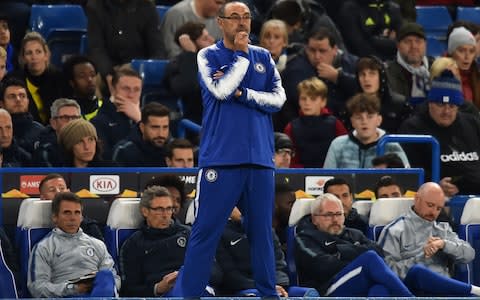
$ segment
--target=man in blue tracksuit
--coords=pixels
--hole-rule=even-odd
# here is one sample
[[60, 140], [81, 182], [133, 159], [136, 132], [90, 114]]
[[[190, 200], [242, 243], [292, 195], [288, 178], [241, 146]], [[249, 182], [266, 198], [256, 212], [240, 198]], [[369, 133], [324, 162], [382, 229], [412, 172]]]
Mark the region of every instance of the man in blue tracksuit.
[[279, 75], [268, 51], [262, 48], [248, 45], [251, 19], [250, 11], [246, 5], [240, 2], [229, 2], [223, 6], [219, 12], [218, 23], [223, 32], [223, 40], [209, 47], [202, 49], [198, 54], [199, 79], [201, 87], [204, 110], [199, 158], [199, 168], [196, 203], [197, 207], [196, 216], [186, 254], [184, 265], [176, 284], [177, 296], [190, 297], [200, 297], [205, 289], [217, 246], [227, 220], [234, 206], [238, 207], [244, 217], [244, 227], [251, 244], [250, 251], [256, 286], [263, 297], [278, 297], [275, 288], [275, 268], [272, 238], [272, 217], [274, 194], [274, 147], [271, 114], [279, 110], [286, 99]]

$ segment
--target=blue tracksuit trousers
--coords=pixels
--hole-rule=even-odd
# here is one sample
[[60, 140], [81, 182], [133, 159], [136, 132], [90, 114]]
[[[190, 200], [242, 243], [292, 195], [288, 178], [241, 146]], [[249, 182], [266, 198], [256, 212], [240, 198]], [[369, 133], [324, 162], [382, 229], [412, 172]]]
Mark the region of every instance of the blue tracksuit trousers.
[[185, 260], [176, 283], [174, 296], [189, 297], [199, 297], [203, 295], [210, 276], [211, 267], [216, 251], [218, 243], [227, 221], [234, 207], [238, 207], [242, 214], [244, 222], [244, 227], [250, 243], [251, 262], [256, 286], [262, 296], [267, 297], [277, 297], [275, 286], [275, 262], [272, 235], [272, 219], [274, 196], [274, 169], [250, 165], [240, 166], [204, 168], [199, 170], [197, 181], [197, 193], [196, 197], [197, 211], [190, 238], [188, 242]]

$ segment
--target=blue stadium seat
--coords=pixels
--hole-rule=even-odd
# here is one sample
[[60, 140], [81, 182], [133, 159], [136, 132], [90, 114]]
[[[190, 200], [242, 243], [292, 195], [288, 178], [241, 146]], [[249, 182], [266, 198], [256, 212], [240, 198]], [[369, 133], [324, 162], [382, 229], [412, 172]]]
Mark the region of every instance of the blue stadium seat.
[[384, 226], [388, 224], [408, 211], [408, 210], [413, 204], [413, 198], [380, 198], [372, 205], [370, 213], [369, 222], [369, 227], [367, 235], [368, 238], [376, 242], [377, 242], [381, 232]]
[[459, 237], [467, 241], [475, 250], [477, 254], [473, 262], [466, 265], [466, 269], [463, 273], [456, 272], [455, 277], [461, 280], [472, 284], [479, 285], [480, 283], [480, 256], [478, 255], [480, 252], [480, 217], [479, 213], [480, 209], [480, 198], [471, 198], [465, 203], [458, 230]]
[[20, 208], [18, 215], [17, 228], [19, 228], [18, 235], [16, 239], [17, 245], [19, 249], [21, 284], [21, 290], [23, 291], [23, 295], [28, 295], [28, 290], [26, 285], [28, 270], [28, 262], [30, 254], [35, 244], [41, 240], [44, 236], [50, 232], [53, 226], [51, 218], [51, 200], [25, 199]]
[[434, 37], [441, 40], [447, 40], [446, 34], [448, 29], [448, 26], [452, 23], [452, 19], [449, 13], [447, 8], [444, 6], [416, 6], [417, 19], [417, 23], [421, 24], [424, 28], [426, 35], [430, 37]]
[[440, 40], [434, 37], [427, 37], [427, 41], [426, 39], [427, 45], [427, 55], [434, 57], [439, 57], [444, 55], [447, 49], [447, 42], [444, 40]]
[[359, 214], [364, 216], [368, 218], [370, 214], [371, 208], [374, 202], [375, 201], [369, 200], [356, 200], [355, 202], [354, 200], [352, 207], [356, 209]]
[[118, 267], [120, 249], [126, 239], [136, 231], [141, 225], [144, 219], [139, 210], [139, 198], [118, 198], [111, 205], [108, 216], [104, 234], [105, 242], [108, 250]]
[[459, 6], [458, 5], [457, 10], [456, 20], [470, 21], [476, 23], [476, 24], [480, 24], [480, 7], [467, 7]]
[[160, 23], [161, 21], [168, 9], [170, 9], [171, 6], [163, 5], [158, 5], [156, 6], [157, 14], [158, 12]]
[[18, 298], [17, 288], [13, 272], [11, 270], [7, 264], [5, 258], [2, 246], [1, 239], [0, 241], [0, 298], [11, 298], [15, 299]]
[[78, 53], [80, 46], [80, 42], [82, 35], [86, 33], [87, 29], [87, 19], [83, 9], [80, 5], [32, 5], [29, 26], [31, 30], [39, 32], [46, 40], [52, 53], [51, 58], [52, 63], [59, 66], [71, 55]]
[[171, 120], [178, 120], [183, 114], [183, 105], [180, 99], [171, 95], [168, 90], [164, 85], [164, 80], [166, 67], [169, 62], [168, 60], [159, 60], [151, 59], [147, 60], [141, 59], [133, 59], [131, 62], [132, 67], [139, 73], [143, 79], [142, 102], [142, 106], [147, 103], [152, 102], [158, 102], [164, 104], [172, 111]]

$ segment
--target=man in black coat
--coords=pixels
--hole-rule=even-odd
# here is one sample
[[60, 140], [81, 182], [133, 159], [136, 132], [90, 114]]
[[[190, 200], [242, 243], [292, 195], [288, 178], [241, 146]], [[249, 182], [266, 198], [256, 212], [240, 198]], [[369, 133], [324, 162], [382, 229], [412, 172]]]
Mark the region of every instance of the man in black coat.
[[[140, 210], [145, 219], [146, 223], [123, 244], [120, 253], [120, 271], [122, 279], [122, 286], [121, 295], [127, 297], [152, 297], [157, 296], [168, 297], [172, 291], [178, 275], [178, 271], [183, 264], [187, 243], [190, 236], [190, 230], [187, 226], [177, 223], [172, 219], [173, 209], [173, 200], [171, 195], [165, 187], [153, 186], [145, 190], [140, 201]], [[215, 264], [212, 270], [211, 283], [218, 283], [221, 279], [221, 272]]]
[[345, 217], [342, 203], [335, 195], [327, 193], [315, 199], [311, 206], [311, 213], [300, 220], [297, 229], [297, 235], [295, 241], [295, 255], [300, 284], [314, 287], [324, 296], [342, 297], [353, 296], [357, 297], [396, 296], [409, 297], [413, 296], [399, 278], [384, 262], [381, 248], [359, 231], [344, 226]]

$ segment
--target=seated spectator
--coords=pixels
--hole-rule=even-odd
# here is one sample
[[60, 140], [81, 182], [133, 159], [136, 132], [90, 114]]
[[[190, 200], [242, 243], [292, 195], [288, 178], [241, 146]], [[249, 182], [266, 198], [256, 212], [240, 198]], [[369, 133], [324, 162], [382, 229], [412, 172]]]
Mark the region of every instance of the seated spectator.
[[[224, 275], [222, 283], [218, 289], [220, 294], [231, 296], [249, 296], [249, 293], [256, 293], [251, 289], [256, 289], [256, 286], [251, 265], [250, 248], [249, 242], [242, 224], [240, 212], [233, 213], [229, 219], [222, 234], [217, 250], [216, 257], [219, 265]], [[289, 279], [287, 273], [287, 266], [281, 246], [278, 238], [273, 230], [273, 247], [275, 256], [275, 273], [276, 291], [280, 297], [288, 297], [288, 293]], [[235, 207], [234, 210], [239, 210]]]
[[61, 98], [54, 101], [50, 109], [50, 125], [45, 127], [43, 131], [39, 135], [38, 139], [35, 143], [35, 150], [33, 156], [33, 161], [36, 166], [45, 167], [61, 166], [63, 159], [62, 154], [59, 148], [58, 137], [64, 126], [71, 121], [81, 118], [81, 112], [79, 104], [74, 100], [65, 98]]
[[181, 98], [184, 106], [184, 117], [198, 124], [202, 123], [202, 100], [200, 92], [200, 86], [198, 82], [198, 74], [197, 55], [198, 51], [214, 43], [214, 39], [209, 33], [205, 25], [201, 22], [194, 22], [190, 21], [179, 27], [175, 33], [175, 42], [180, 46], [182, 51], [179, 54], [172, 58], [166, 68], [165, 75], [166, 84], [173, 95]]
[[[140, 201], [140, 211], [145, 220], [145, 224], [124, 242], [120, 252], [120, 268], [122, 275], [122, 296], [147, 297], [161, 296], [166, 297], [170, 296], [178, 275], [178, 271], [183, 263], [190, 232], [189, 228], [172, 220], [173, 202], [171, 195], [165, 187], [151, 186], [144, 191]], [[219, 280], [221, 275], [217, 267], [212, 269], [213, 277]]]
[[165, 159], [167, 167], [180, 168], [194, 168], [194, 146], [189, 140], [177, 138], [172, 141], [166, 145], [166, 155]]
[[403, 162], [399, 156], [397, 154], [393, 153], [389, 153], [384, 155], [378, 156], [372, 159], [372, 167], [381, 169], [386, 168], [405, 168], [405, 166]]
[[112, 79], [110, 95], [110, 99], [105, 101], [95, 117], [91, 121], [96, 128], [100, 139], [103, 143], [105, 159], [111, 159], [113, 152], [113, 147], [121, 140], [127, 137], [141, 119], [140, 98], [142, 91], [142, 77], [134, 70], [128, 66], [123, 66], [115, 70]]
[[[41, 180], [39, 184], [39, 190], [40, 194], [39, 196], [41, 200], [53, 200], [56, 194], [62, 192], [70, 192], [70, 190], [67, 186], [65, 179], [62, 175], [55, 173], [50, 173]], [[99, 226], [98, 222], [95, 220], [83, 215], [82, 220], [80, 226], [85, 233], [91, 236], [103, 241], [104, 239], [102, 231]]]
[[329, 193], [334, 195], [341, 200], [343, 208], [344, 214], [344, 225], [350, 228], [354, 228], [363, 232], [366, 233], [368, 228], [368, 218], [362, 215], [360, 215], [356, 209], [352, 207], [353, 205], [353, 192], [352, 187], [350, 183], [344, 179], [339, 177], [335, 177], [325, 182], [323, 189], [324, 193]]
[[476, 57], [476, 40], [472, 33], [464, 27], [459, 27], [453, 29], [448, 38], [448, 55], [452, 57], [456, 62], [460, 71], [460, 75], [462, 86], [462, 90], [464, 97], [464, 101], [471, 102], [480, 110], [480, 71], [475, 61]]
[[169, 127], [170, 117], [169, 119], [170, 110], [165, 106], [156, 102], [150, 102], [143, 107], [141, 113], [141, 120], [134, 131], [131, 132], [127, 138], [121, 141], [114, 147], [112, 160], [116, 162], [121, 166], [150, 167], [166, 167], [165, 156], [165, 145], [169, 137]]
[[356, 57], [342, 51], [338, 48], [335, 40], [332, 34], [328, 29], [321, 28], [307, 35], [307, 41], [304, 50], [295, 55], [288, 61], [285, 69], [282, 73], [282, 84], [285, 89], [287, 100], [281, 111], [274, 116], [275, 126], [275, 130], [280, 131], [284, 129], [286, 124], [298, 116], [299, 108], [297, 87], [298, 83], [308, 78], [317, 77], [323, 81], [327, 86], [328, 90], [327, 99], [328, 99], [327, 106], [333, 114], [341, 120], [345, 119], [345, 104], [348, 99], [356, 93], [357, 87], [355, 76]]
[[260, 33], [259, 40], [259, 46], [266, 48], [270, 52], [272, 57], [275, 62], [277, 70], [281, 72], [285, 69], [287, 61], [287, 47], [289, 43], [288, 37], [288, 33], [286, 25], [282, 20], [275, 19], [271, 19], [263, 23]]
[[108, 164], [102, 160], [102, 153], [100, 144], [95, 127], [89, 122], [83, 119], [78, 119], [70, 122], [62, 128], [58, 137], [58, 143], [62, 152], [62, 156], [64, 159], [62, 166], [67, 167], [78, 167], [76, 168], [93, 167], [108, 166]]
[[[52, 218], [55, 228], [33, 248], [29, 261], [28, 288], [33, 297], [39, 298], [44, 297], [52, 298], [65, 297], [114, 297], [120, 286], [120, 278], [116, 273], [113, 260], [103, 242], [84, 233], [80, 226], [83, 208], [81, 199], [73, 193], [67, 192], [56, 193], [52, 203]], [[88, 274], [95, 274], [94, 279], [75, 282], [74, 280]]]
[[17, 58], [17, 54], [11, 42], [11, 35], [9, 25], [9, 16], [2, 10], [3, 14], [0, 14], [0, 47], [4, 49], [6, 53], [1, 57], [5, 57], [5, 73], [13, 71], [17, 67], [17, 63], [16, 58]]
[[[449, 198], [457, 193], [466, 194], [475, 194], [480, 193], [478, 182], [480, 178], [480, 124], [477, 117], [469, 113], [459, 112], [459, 107], [464, 101], [460, 81], [454, 77], [450, 71], [445, 70], [441, 75], [432, 81], [432, 86], [427, 98], [427, 108], [406, 120], [400, 127], [399, 132], [409, 134], [424, 134], [431, 135], [436, 138], [440, 145], [440, 179], [440, 184]], [[404, 147], [412, 166], [424, 169], [427, 181], [431, 179], [431, 165], [432, 153], [430, 147], [418, 144], [405, 144]]]
[[155, 186], [159, 186], [167, 188], [172, 198], [173, 202], [173, 215], [174, 219], [182, 224], [185, 224], [185, 219], [187, 210], [191, 202], [186, 196], [185, 191], [185, 183], [177, 175], [169, 174], [163, 174], [148, 181], [145, 185], [144, 190], [148, 189], [150, 187]]
[[17, 144], [13, 136], [13, 132], [14, 130], [11, 117], [8, 111], [0, 107], [0, 165], [2, 168], [9, 167], [26, 167], [30, 165], [31, 161], [31, 155]]
[[85, 8], [86, 15], [88, 20], [88, 53], [95, 63], [102, 77], [112, 74], [115, 66], [119, 66], [129, 62], [135, 58], [153, 59], [161, 57], [161, 48], [160, 46], [162, 37], [159, 30], [159, 18], [154, 5], [151, 1], [137, 0], [122, 1], [110, 0], [89, 0]]
[[285, 133], [290, 137], [294, 144], [294, 148], [296, 155], [292, 158], [291, 167], [310, 168], [321, 168], [324, 164], [324, 160], [331, 142], [337, 137], [348, 133], [344, 126], [326, 107], [328, 89], [324, 82], [314, 76], [312, 78], [301, 81], [297, 86], [299, 97], [298, 101], [300, 108], [300, 116], [288, 123], [285, 129]]
[[341, 201], [332, 194], [327, 193], [317, 198], [311, 205], [311, 214], [304, 217], [299, 221], [295, 243], [295, 256], [300, 285], [315, 287], [321, 295], [335, 297], [348, 297], [352, 296], [359, 297], [391, 296], [412, 297], [412, 293], [405, 286], [398, 277], [384, 262], [381, 248], [359, 231], [344, 226], [344, 212]]
[[212, 37], [216, 40], [222, 39], [222, 34], [217, 22], [217, 16], [222, 16], [221, 7], [225, 2], [224, 0], [210, 0], [206, 1], [198, 0], [184, 0], [186, 1], [181, 1], [169, 8], [163, 17], [160, 27], [161, 39], [161, 49], [163, 49], [165, 58], [171, 59], [181, 53], [181, 47], [176, 43], [175, 34], [182, 25], [190, 21], [193, 22], [200, 22], [205, 24], [205, 28]]
[[374, 190], [376, 199], [383, 198], [397, 198], [402, 196], [403, 194], [403, 190], [402, 188], [393, 177], [386, 175], [388, 176], [383, 176], [376, 182]]
[[381, 104], [381, 109], [380, 113], [382, 118], [381, 128], [390, 133], [395, 133], [403, 121], [413, 113], [413, 109], [409, 104], [405, 97], [391, 90], [389, 86], [384, 63], [378, 58], [374, 56], [361, 57], [357, 63], [357, 78], [361, 91], [366, 94], [379, 96]]
[[11, 76], [19, 78], [25, 81], [30, 101], [29, 106], [29, 110], [35, 120], [43, 124], [47, 124], [50, 117], [49, 113], [49, 109], [53, 101], [63, 96], [64, 82], [62, 75], [54, 66], [50, 64], [50, 51], [44, 38], [38, 32], [28, 32], [23, 39], [19, 54], [20, 70], [8, 74], [9, 78]]
[[416, 194], [413, 207], [404, 215], [393, 221], [383, 229], [378, 242], [385, 252], [385, 261], [404, 282], [408, 288], [418, 296], [461, 296], [480, 295], [480, 287], [461, 282], [450, 278], [450, 271], [449, 266], [451, 262], [458, 263], [467, 263], [473, 260], [475, 256], [475, 251], [467, 242], [459, 238], [447, 223], [435, 221], [445, 204], [445, 195], [438, 184], [428, 181], [421, 186]]
[[345, 50], [345, 46], [341, 35], [336, 25], [332, 20], [321, 3], [317, 1], [293, 0], [283, 0], [281, 1], [274, 1], [270, 9], [269, 19], [278, 19], [284, 21], [287, 26], [287, 29], [290, 43], [304, 43], [307, 35], [311, 32], [323, 27], [331, 33], [334, 39], [335, 43], [340, 49]]
[[[325, 161], [324, 168], [368, 168], [372, 167], [372, 160], [376, 155], [377, 142], [385, 133], [384, 129], [379, 128], [382, 122], [380, 102], [379, 98], [374, 95], [368, 95], [364, 93], [359, 93], [350, 99], [347, 104], [347, 109], [350, 115], [350, 120], [354, 130], [347, 135], [341, 136], [334, 139], [329, 147]], [[400, 145], [397, 143], [388, 143], [385, 148], [385, 153], [396, 153], [402, 160], [405, 166], [409, 166], [408, 159]]]
[[73, 55], [63, 65], [63, 71], [66, 78], [68, 80], [68, 84], [71, 89], [70, 97], [78, 102], [81, 109], [83, 118], [89, 121], [96, 116], [104, 100], [96, 96], [101, 92], [97, 87], [98, 79], [96, 67], [92, 60], [84, 56], [78, 55]]
[[[456, 62], [453, 58], [449, 57], [437, 57], [433, 62], [430, 69], [430, 79], [432, 82], [435, 78], [440, 77], [443, 71], [447, 70], [451, 71], [455, 78], [461, 81], [460, 71]], [[479, 116], [480, 112], [479, 108], [472, 102], [464, 101], [459, 107], [459, 111], [472, 114], [477, 117]], [[423, 106], [421, 109], [425, 109]]]
[[27, 89], [24, 82], [19, 79], [11, 77], [3, 81], [2, 86], [0, 105], [10, 113], [14, 129], [14, 137], [19, 146], [21, 147], [32, 155], [34, 151], [34, 144], [38, 139], [40, 134], [44, 128], [43, 125], [33, 120], [33, 118], [29, 110], [29, 99], [27, 95]]
[[279, 132], [274, 132], [274, 145], [275, 151], [274, 155], [275, 167], [278, 168], [290, 168], [292, 158], [295, 156], [294, 146], [289, 136], [283, 133]]
[[409, 22], [405, 22], [399, 30], [397, 34], [397, 50], [396, 59], [392, 60], [387, 63], [387, 75], [390, 88], [395, 92], [406, 97], [411, 104], [416, 104], [416, 102], [421, 101], [426, 97], [429, 87], [429, 69], [433, 59], [426, 56], [426, 37], [425, 32], [422, 26], [416, 23]]
[[287, 232], [289, 224], [289, 219], [292, 208], [295, 201], [296, 201], [295, 192], [291, 186], [286, 182], [282, 182], [275, 185], [275, 203], [274, 201], [273, 227], [277, 236], [283, 251], [286, 253], [287, 244]]
[[397, 34], [402, 23], [402, 18], [399, 7], [394, 2], [385, 0], [363, 0], [359, 1], [353, 0], [347, 0], [341, 5], [336, 21], [343, 36], [347, 47], [351, 53], [360, 57], [370, 55], [374, 55], [383, 60], [393, 59], [396, 51], [395, 40]]

